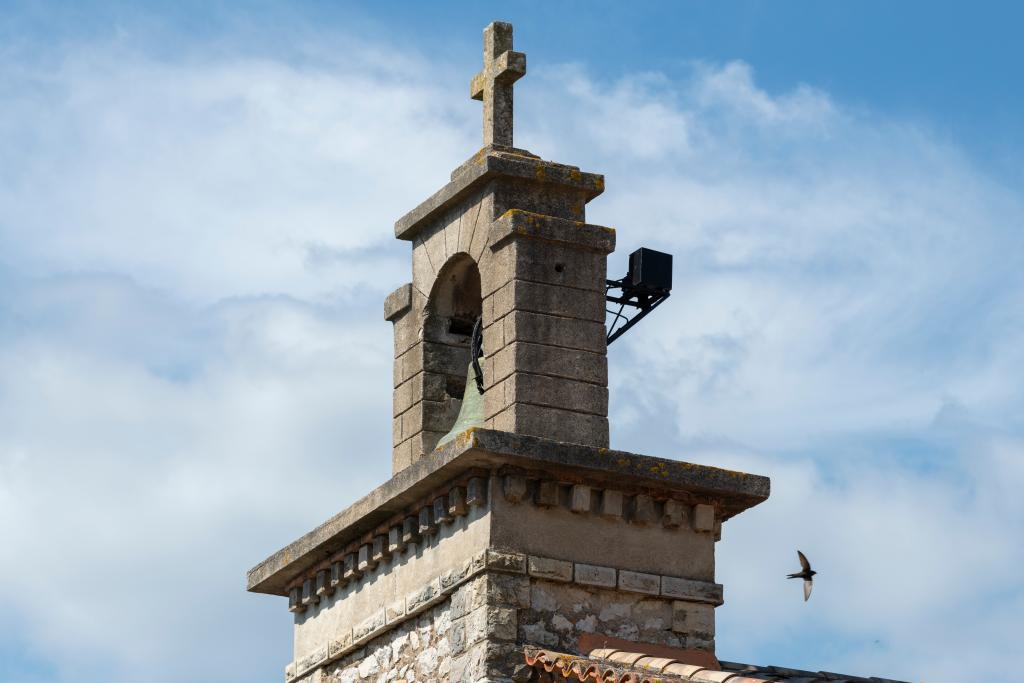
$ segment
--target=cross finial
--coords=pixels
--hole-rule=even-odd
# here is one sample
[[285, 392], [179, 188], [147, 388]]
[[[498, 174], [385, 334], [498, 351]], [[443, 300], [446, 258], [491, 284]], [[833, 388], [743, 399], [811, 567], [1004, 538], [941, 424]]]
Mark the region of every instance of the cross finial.
[[483, 146], [495, 145], [513, 147], [513, 83], [526, 73], [526, 54], [512, 51], [513, 41], [513, 26], [505, 22], [493, 22], [484, 29], [484, 40], [483, 69], [471, 80], [471, 99], [483, 100]]

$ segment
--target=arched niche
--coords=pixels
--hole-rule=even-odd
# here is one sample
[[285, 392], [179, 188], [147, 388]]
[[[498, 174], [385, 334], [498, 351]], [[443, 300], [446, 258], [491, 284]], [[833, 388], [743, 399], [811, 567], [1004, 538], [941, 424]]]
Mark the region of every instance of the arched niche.
[[459, 253], [452, 256], [440, 270], [431, 290], [424, 312], [423, 333], [426, 348], [438, 348], [434, 345], [442, 345], [444, 349], [424, 358], [424, 370], [429, 373], [443, 375], [444, 401], [437, 423], [445, 433], [456, 421], [464, 394], [468, 367], [471, 361], [471, 338], [474, 325], [482, 312], [481, 279], [477, 264], [468, 254]]

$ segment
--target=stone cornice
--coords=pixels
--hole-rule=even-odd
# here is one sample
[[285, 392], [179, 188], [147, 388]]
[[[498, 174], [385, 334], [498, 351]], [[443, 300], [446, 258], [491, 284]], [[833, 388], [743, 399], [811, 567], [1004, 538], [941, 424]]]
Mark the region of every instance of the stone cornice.
[[567, 444], [534, 437], [475, 428], [466, 432], [425, 458], [403, 470], [346, 509], [268, 558], [249, 571], [247, 585], [248, 591], [284, 595], [298, 576], [327, 560], [357, 539], [373, 532], [425, 501], [429, 501], [431, 495], [459, 478], [483, 471], [512, 468], [518, 473], [561, 481], [669, 497], [682, 494], [688, 499], [715, 505], [718, 519], [724, 520], [767, 499], [770, 488], [769, 478], [712, 467], [606, 449]]
[[588, 202], [603, 192], [604, 180], [603, 175], [579, 171], [578, 167], [546, 161], [523, 151], [491, 147], [482, 149], [454, 171], [450, 182], [395, 223], [395, 238], [411, 241], [415, 238], [426, 222], [492, 180], [501, 177], [532, 181], [550, 185], [557, 185], [581, 191]]

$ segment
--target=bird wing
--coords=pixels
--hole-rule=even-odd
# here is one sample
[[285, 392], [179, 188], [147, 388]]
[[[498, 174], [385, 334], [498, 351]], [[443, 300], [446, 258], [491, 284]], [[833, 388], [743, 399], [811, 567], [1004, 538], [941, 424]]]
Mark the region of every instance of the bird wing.
[[803, 585], [805, 602], [808, 600], [811, 594], [813, 585], [813, 580], [805, 579]]
[[811, 570], [810, 564], [806, 557], [801, 551], [797, 550], [799, 561], [803, 570], [806, 572]]

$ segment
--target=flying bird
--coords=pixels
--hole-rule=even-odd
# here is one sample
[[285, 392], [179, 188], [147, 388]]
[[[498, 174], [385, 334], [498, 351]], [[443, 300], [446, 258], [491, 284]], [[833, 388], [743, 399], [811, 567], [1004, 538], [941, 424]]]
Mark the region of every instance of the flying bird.
[[813, 585], [813, 576], [817, 573], [812, 569], [810, 564], [806, 557], [801, 551], [797, 550], [798, 557], [802, 568], [800, 572], [787, 575], [787, 578], [802, 578], [804, 582], [803, 586], [805, 602], [810, 598]]

